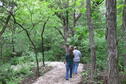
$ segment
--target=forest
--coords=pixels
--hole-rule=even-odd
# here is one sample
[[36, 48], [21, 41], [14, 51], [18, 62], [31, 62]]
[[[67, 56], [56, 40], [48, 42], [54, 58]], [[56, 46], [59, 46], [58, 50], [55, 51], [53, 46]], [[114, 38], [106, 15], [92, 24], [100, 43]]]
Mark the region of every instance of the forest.
[[[126, 0], [0, 0], [0, 84], [59, 84], [126, 84]], [[52, 81], [52, 83], [40, 82], [41, 83], [34, 82], [39, 78], [44, 76], [49, 72], [54, 69], [46, 63], [49, 62], [59, 67], [66, 65], [63, 64], [65, 57], [65, 45], [77, 46], [80, 51], [81, 51], [82, 55], [80, 63], [83, 68], [80, 73], [81, 79], [75, 77], [78, 82], [80, 79], [80, 83], [73, 83], [69, 81], [63, 83], [64, 79], [59, 79], [58, 83]], [[58, 77], [61, 73], [65, 75], [65, 72], [59, 70], [59, 73], [55, 71]], [[61, 70], [65, 70], [65, 66], [64, 68]]]

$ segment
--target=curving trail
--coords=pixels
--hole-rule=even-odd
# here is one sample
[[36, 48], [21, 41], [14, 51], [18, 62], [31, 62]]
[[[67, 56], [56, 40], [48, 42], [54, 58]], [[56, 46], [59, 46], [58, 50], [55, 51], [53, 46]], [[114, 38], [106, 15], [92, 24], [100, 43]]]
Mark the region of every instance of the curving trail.
[[72, 76], [74, 77], [68, 80], [65, 80], [64, 76], [65, 78], [65, 64], [62, 62], [49, 62], [47, 63], [49, 66], [53, 66], [53, 69], [50, 71], [46, 73], [42, 76], [37, 79], [33, 84], [81, 84], [81, 79], [82, 81], [81, 77], [82, 78], [80, 74], [81, 73], [83, 69], [83, 65], [81, 64], [79, 65], [79, 69], [78, 70], [79, 74], [75, 75]]

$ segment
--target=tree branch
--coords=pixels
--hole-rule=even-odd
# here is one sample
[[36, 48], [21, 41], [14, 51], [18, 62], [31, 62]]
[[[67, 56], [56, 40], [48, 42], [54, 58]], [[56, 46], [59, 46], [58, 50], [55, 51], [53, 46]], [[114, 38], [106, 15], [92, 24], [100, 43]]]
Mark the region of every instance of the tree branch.
[[6, 29], [8, 24], [11, 17], [11, 15], [10, 13], [7, 17], [5, 24], [0, 32], [0, 37], [1, 37], [3, 33], [4, 33]]
[[61, 30], [55, 27], [55, 28], [60, 34], [65, 41], [65, 38]]
[[65, 18], [60, 12], [60, 14], [56, 12], [55, 11], [55, 15], [62, 21], [66, 19]]
[[26, 33], [26, 35], [27, 35], [29, 40], [33, 46], [36, 51], [36, 47], [29, 34], [28, 30], [24, 28], [21, 24], [17, 22], [15, 16], [11, 13], [12, 16], [14, 20], [14, 23], [21, 27]]
[[45, 27], [50, 17], [49, 16], [45, 22], [44, 21], [43, 28], [41, 33], [41, 37], [43, 37], [43, 32], [44, 34]]

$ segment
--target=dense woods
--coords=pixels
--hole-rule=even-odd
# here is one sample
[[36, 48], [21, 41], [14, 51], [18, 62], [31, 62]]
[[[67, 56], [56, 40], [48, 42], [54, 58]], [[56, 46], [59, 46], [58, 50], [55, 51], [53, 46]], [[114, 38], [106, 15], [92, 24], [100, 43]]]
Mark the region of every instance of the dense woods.
[[82, 53], [81, 62], [84, 66], [85, 70], [81, 73], [83, 78], [82, 80], [82, 84], [126, 84], [126, 0], [0, 0], [0, 68], [1, 66], [0, 73], [0, 84], [19, 84], [24, 79], [28, 77], [37, 77], [41, 76], [46, 72], [40, 68], [48, 66], [44, 63], [48, 61], [52, 62], [55, 61], [64, 62], [64, 57], [66, 52], [65, 45], [70, 45], [77, 46]]

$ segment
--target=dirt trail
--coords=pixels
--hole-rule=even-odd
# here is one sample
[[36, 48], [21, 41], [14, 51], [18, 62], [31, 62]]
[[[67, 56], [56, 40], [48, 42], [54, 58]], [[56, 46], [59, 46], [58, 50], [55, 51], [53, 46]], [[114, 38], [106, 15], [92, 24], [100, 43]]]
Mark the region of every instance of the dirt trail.
[[46, 73], [42, 76], [37, 79], [33, 84], [80, 84], [81, 80], [82, 76], [81, 78], [80, 72], [81, 73], [83, 69], [83, 65], [81, 64], [79, 65], [79, 69], [78, 70], [79, 74], [75, 75], [72, 76], [74, 77], [68, 80], [65, 80], [64, 76], [65, 78], [65, 64], [62, 62], [48, 62], [47, 64], [54, 67], [53, 68], [51, 71], [50, 71]]

